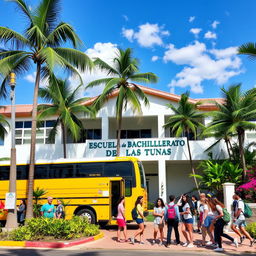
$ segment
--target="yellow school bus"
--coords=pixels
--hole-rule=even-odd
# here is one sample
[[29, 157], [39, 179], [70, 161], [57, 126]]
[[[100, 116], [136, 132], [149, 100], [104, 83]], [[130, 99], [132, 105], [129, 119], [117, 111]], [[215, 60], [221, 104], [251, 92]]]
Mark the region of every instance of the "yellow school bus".
[[[142, 164], [137, 158], [131, 157], [118, 157], [111, 159], [101, 159], [93, 160], [81, 159], [77, 160], [71, 159], [64, 159], [53, 161], [41, 161], [35, 164], [35, 179], [34, 188], [38, 187], [47, 191], [46, 195], [40, 199], [39, 203], [44, 204], [48, 196], [53, 196], [55, 205], [56, 199], [60, 199], [67, 203], [65, 210], [66, 218], [69, 219], [74, 215], [83, 216], [87, 216], [91, 223], [108, 224], [114, 224], [117, 213], [117, 203], [120, 196], [125, 195], [126, 218], [128, 222], [132, 220], [131, 211], [138, 196], [142, 195], [144, 198], [144, 209], [147, 210], [147, 193], [145, 175]], [[17, 164], [17, 200], [22, 199], [26, 199], [27, 192], [28, 164]], [[0, 167], [0, 200], [4, 200], [9, 184], [9, 164], [2, 163]]]

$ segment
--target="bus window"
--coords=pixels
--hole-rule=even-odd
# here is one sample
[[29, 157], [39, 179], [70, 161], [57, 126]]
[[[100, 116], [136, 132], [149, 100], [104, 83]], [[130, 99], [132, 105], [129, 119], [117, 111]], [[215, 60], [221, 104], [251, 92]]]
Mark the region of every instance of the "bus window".
[[35, 179], [48, 179], [49, 177], [48, 169], [49, 165], [36, 165], [35, 168]]
[[24, 180], [28, 179], [28, 170], [29, 166], [27, 165], [19, 165], [21, 166], [17, 166], [17, 179], [20, 180]]
[[141, 162], [138, 162], [139, 169], [140, 173], [141, 185], [142, 188], [146, 188], [146, 181], [145, 177], [144, 170], [143, 166]]
[[132, 177], [133, 175], [133, 167], [132, 162], [105, 162], [104, 169], [104, 176], [109, 177], [128, 177]]
[[53, 164], [48, 166], [50, 167], [49, 171], [49, 177], [52, 178], [69, 178], [74, 177], [74, 165], [72, 164]]
[[132, 194], [132, 181], [127, 179], [125, 179], [125, 195], [126, 197], [130, 197]]
[[10, 166], [1, 166], [0, 169], [0, 180], [9, 180], [9, 178]]
[[98, 162], [100, 163], [82, 163], [76, 164], [76, 173], [75, 177], [97, 177], [102, 176], [103, 164], [103, 163]]

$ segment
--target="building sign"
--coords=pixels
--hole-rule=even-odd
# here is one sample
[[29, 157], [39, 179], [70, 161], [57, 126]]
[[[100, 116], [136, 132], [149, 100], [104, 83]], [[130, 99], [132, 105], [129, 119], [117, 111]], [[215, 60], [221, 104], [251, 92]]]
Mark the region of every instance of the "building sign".
[[6, 193], [5, 204], [5, 209], [15, 209], [16, 205], [16, 194], [13, 192], [9, 192], [11, 193]]
[[[178, 139], [143, 139], [125, 140], [121, 140], [121, 149], [122, 155], [139, 157], [144, 156], [144, 157], [170, 156], [177, 148], [181, 148], [185, 146], [185, 139]], [[88, 142], [88, 147], [89, 151], [92, 150], [104, 151], [103, 155], [107, 157], [114, 157], [117, 155], [116, 148], [116, 141], [95, 141], [91, 142]]]

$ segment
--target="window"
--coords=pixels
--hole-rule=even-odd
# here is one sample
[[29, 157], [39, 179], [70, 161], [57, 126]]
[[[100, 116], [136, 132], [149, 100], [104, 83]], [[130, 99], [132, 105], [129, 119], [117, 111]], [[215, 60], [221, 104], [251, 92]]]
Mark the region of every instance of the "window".
[[76, 177], [97, 177], [102, 176], [103, 170], [103, 164], [105, 163], [79, 163], [81, 164], [76, 164]]
[[122, 139], [126, 139], [143, 138], [150, 138], [152, 137], [151, 130], [152, 129], [143, 129], [139, 130], [121, 130], [121, 137]]
[[50, 165], [49, 166], [49, 178], [70, 178], [74, 177], [74, 165], [72, 164], [52, 164]]
[[4, 144], [4, 139], [0, 138], [0, 146], [3, 146]]
[[[197, 140], [197, 138], [195, 138], [194, 134], [190, 131], [188, 135], [190, 141], [191, 140]], [[180, 137], [187, 137], [187, 132], [185, 131], [183, 131]], [[178, 136], [175, 136], [175, 132], [174, 134], [170, 128], [170, 137], [176, 137]]]
[[[24, 144], [30, 144], [31, 140], [31, 132], [32, 122], [30, 121], [19, 121], [15, 123], [15, 141], [17, 145]], [[56, 121], [54, 120], [46, 120], [48, 121], [43, 121], [39, 123], [38, 122], [36, 133], [36, 143], [43, 144], [47, 144], [54, 143], [54, 141], [49, 141], [48, 137], [51, 130], [56, 123]]]
[[10, 166], [0, 166], [0, 180], [9, 180], [9, 178]]
[[83, 143], [87, 140], [100, 140], [102, 137], [102, 130], [100, 129], [85, 129], [81, 131], [81, 136], [79, 140], [78, 141], [74, 141], [74, 140], [71, 135], [68, 135], [67, 142], [68, 143]]
[[141, 186], [143, 188], [147, 187], [146, 186], [146, 181], [145, 177], [144, 170], [143, 166], [141, 162], [138, 162], [139, 170], [140, 172]]

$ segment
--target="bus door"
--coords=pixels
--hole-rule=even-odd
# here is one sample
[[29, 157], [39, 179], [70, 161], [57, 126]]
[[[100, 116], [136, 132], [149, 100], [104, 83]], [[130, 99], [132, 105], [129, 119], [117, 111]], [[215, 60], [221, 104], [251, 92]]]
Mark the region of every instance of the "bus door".
[[110, 206], [111, 214], [112, 218], [110, 219], [115, 219], [117, 216], [117, 210], [119, 198], [122, 196], [124, 196], [124, 180], [114, 180], [116, 181], [111, 181], [111, 189], [110, 187], [111, 193], [111, 208]]

